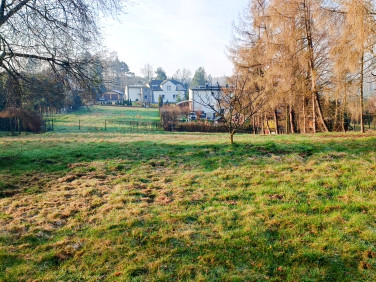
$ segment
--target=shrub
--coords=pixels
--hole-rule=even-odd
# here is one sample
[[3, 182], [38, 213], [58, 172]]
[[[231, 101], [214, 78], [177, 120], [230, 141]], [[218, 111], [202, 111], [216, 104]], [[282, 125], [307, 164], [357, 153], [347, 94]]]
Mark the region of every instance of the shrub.
[[22, 130], [29, 131], [36, 133], [40, 133], [42, 131], [43, 121], [41, 117], [37, 114], [33, 112], [26, 111], [22, 109], [16, 108], [8, 108], [0, 113], [0, 117], [3, 121], [2, 125], [4, 130], [8, 130], [12, 132], [15, 132], [18, 126], [22, 126]]
[[173, 130], [178, 120], [182, 113], [179, 107], [173, 104], [164, 104], [160, 109], [160, 113], [161, 121], [162, 125], [165, 130]]

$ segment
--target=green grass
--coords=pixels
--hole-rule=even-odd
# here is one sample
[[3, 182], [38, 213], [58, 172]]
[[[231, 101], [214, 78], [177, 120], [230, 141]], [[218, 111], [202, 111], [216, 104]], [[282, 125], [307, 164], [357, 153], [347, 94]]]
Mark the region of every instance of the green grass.
[[54, 117], [54, 122], [55, 132], [98, 132], [106, 130], [112, 132], [119, 132], [127, 130], [126, 126], [119, 125], [118, 122], [125, 121], [157, 122], [160, 120], [159, 115], [159, 110], [156, 108], [141, 108], [131, 107], [109, 106], [95, 106], [88, 108], [83, 108], [79, 111], [67, 114], [61, 114]]
[[[0, 281], [33, 280], [221, 280], [241, 281], [246, 280], [304, 280], [376, 281], [376, 136], [369, 134], [363, 137], [354, 134], [342, 135], [334, 134], [275, 136], [235, 135], [236, 145], [230, 146], [227, 134], [125, 133], [114, 132], [82, 133], [60, 132], [16, 137], [1, 137], [0, 145]], [[102, 112], [104, 118], [114, 113], [111, 107], [109, 114]]]

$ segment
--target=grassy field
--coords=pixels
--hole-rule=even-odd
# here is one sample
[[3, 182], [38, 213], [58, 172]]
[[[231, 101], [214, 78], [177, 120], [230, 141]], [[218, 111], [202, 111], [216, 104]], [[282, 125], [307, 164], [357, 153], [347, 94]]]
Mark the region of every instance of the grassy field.
[[[63, 124], [64, 119], [68, 124], [75, 116], [62, 116], [60, 126], [67, 129], [47, 134], [0, 138], [0, 280], [8, 281], [33, 280], [131, 280], [135, 281], [156, 280], [228, 280], [235, 281], [250, 280], [355, 281], [376, 281], [376, 136], [371, 133], [364, 136], [335, 134], [276, 136], [236, 135], [234, 146], [229, 145], [228, 135], [219, 134], [201, 134], [88, 132], [78, 133]], [[111, 116], [130, 116], [134, 113], [102, 108], [79, 114], [91, 120], [90, 112], [105, 118]], [[144, 110], [144, 117], [156, 120], [155, 113]]]
[[159, 110], [156, 108], [140, 108], [128, 107], [128, 108], [113, 106], [94, 106], [96, 107], [82, 108], [82, 110], [68, 114], [53, 116], [55, 133], [56, 132], [64, 133], [62, 132], [92, 132], [94, 133], [104, 131], [115, 132], [130, 131], [130, 128], [127, 128], [127, 125], [119, 125], [119, 122], [127, 121], [156, 122], [160, 121], [159, 114]]

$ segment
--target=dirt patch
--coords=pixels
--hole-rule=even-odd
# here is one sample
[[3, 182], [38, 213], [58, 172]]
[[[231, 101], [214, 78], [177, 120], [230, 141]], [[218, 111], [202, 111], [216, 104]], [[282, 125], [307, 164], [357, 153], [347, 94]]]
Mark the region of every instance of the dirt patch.
[[[105, 203], [112, 188], [111, 182], [113, 181], [114, 176], [109, 176], [105, 179], [100, 179], [95, 176], [93, 171], [80, 177], [79, 175], [69, 175], [58, 178], [50, 175], [48, 181], [42, 177], [31, 177], [29, 183], [21, 187], [19, 192], [4, 198], [0, 199], [0, 213], [4, 215], [0, 219], [0, 231], [9, 231], [20, 236], [31, 233], [35, 234], [39, 232], [50, 232], [68, 225], [78, 225], [80, 220], [75, 218], [76, 214], [80, 213], [82, 218], [86, 218], [95, 212], [94, 210]], [[37, 184], [40, 185], [44, 184], [39, 193], [27, 193], [29, 187]], [[41, 183], [42, 178], [44, 179]]]
[[[64, 227], [76, 229], [86, 224], [90, 224], [102, 219], [112, 211], [126, 208], [127, 203], [143, 202], [147, 205], [168, 205], [174, 201], [172, 190], [166, 188], [166, 180], [174, 171], [161, 173], [152, 167], [145, 179], [153, 178], [157, 180], [142, 182], [138, 179], [126, 180], [119, 182], [125, 175], [109, 175], [104, 162], [92, 164], [77, 164], [70, 166], [73, 170], [63, 177], [55, 175], [25, 175], [24, 179], [20, 180], [21, 186], [14, 194], [9, 194], [8, 197], [0, 198], [0, 232], [10, 232], [16, 237], [34, 234], [48, 234]], [[39, 187], [39, 191], [27, 193], [29, 187]], [[85, 172], [74, 173], [74, 169], [81, 166]], [[95, 172], [86, 169], [95, 165]]]

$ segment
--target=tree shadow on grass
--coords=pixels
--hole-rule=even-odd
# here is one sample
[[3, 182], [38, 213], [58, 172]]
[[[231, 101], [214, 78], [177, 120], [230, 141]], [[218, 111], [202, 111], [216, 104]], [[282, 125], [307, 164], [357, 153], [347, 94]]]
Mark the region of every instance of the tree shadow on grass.
[[169, 162], [164, 165], [182, 164], [205, 170], [214, 170], [220, 167], [236, 165], [237, 166], [246, 163], [247, 159], [253, 158], [257, 165], [257, 158], [264, 161], [273, 156], [279, 156], [296, 155], [305, 160], [314, 155], [321, 154], [328, 155], [341, 152], [355, 155], [376, 152], [376, 138], [361, 140], [339, 140], [335, 142], [324, 142], [320, 143], [312, 141], [297, 142], [265, 141], [266, 142], [236, 144], [232, 146], [225, 144], [186, 145], [157, 143], [151, 141], [118, 143], [98, 143], [92, 142], [76, 144], [72, 143], [61, 145], [57, 143], [54, 147], [43, 148], [43, 144], [33, 144], [10, 163], [6, 158], [0, 158], [0, 174], [4, 171], [19, 174], [26, 172], [55, 172], [68, 170], [68, 165], [83, 162], [122, 160], [134, 165], [138, 165], [152, 160]]

